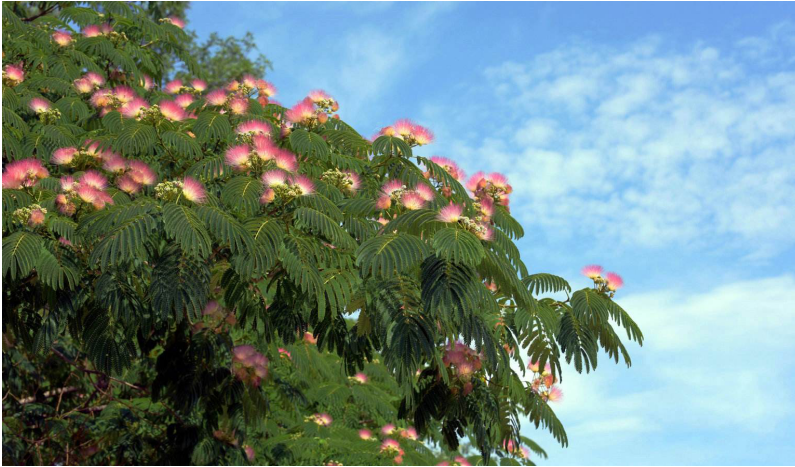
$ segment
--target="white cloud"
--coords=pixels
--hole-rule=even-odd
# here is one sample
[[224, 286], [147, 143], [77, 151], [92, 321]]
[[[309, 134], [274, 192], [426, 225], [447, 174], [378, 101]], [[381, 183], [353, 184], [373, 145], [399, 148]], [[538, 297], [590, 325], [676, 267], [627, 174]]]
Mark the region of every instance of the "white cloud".
[[700, 444], [671, 446], [661, 453], [659, 436], [672, 436], [682, 442], [675, 434], [697, 432], [702, 440], [709, 437], [743, 439], [752, 434], [770, 436], [786, 426], [795, 412], [795, 393], [792, 374], [795, 363], [791, 350], [795, 331], [795, 276], [785, 275], [771, 278], [736, 282], [702, 292], [673, 289], [619, 298], [622, 305], [631, 312], [645, 333], [645, 347], [629, 346], [635, 365], [627, 369], [603, 358], [595, 372], [587, 375], [576, 374], [573, 369], [564, 370], [562, 388], [565, 396], [555, 411], [566, 426], [572, 448], [567, 450], [552, 448], [553, 441], [527, 427], [527, 434], [552, 449], [551, 459], [556, 463], [602, 463], [592, 456], [595, 450], [617, 445], [634, 447], [621, 457], [610, 457], [610, 463], [661, 464], [739, 462], [742, 446]]
[[588, 238], [618, 246], [709, 248], [719, 243], [750, 257], [767, 257], [795, 245], [795, 163], [795, 75], [784, 66], [763, 66], [746, 52], [748, 48], [766, 46], [765, 54], [779, 53], [784, 45], [795, 44], [795, 28], [785, 23], [769, 33], [724, 50], [701, 43], [676, 53], [658, 36], [616, 49], [588, 44], [567, 45], [523, 63], [509, 62], [485, 70], [486, 88], [472, 89], [474, 95], [483, 95], [489, 107], [472, 106], [472, 110], [453, 117], [446, 115], [433, 123], [444, 136], [446, 126], [464, 127], [485, 121], [487, 137], [474, 132], [464, 135], [469, 140], [450, 147], [450, 154], [460, 155], [468, 169], [502, 170], [514, 181], [516, 214], [528, 227], [544, 230], [549, 236]]

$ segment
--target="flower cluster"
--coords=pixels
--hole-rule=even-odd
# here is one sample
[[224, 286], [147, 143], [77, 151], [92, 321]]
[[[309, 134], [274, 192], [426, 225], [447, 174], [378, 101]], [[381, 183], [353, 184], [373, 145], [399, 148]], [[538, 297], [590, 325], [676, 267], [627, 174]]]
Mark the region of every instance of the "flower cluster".
[[342, 171], [336, 168], [325, 171], [320, 177], [320, 179], [329, 184], [333, 185], [342, 191], [352, 194], [360, 187], [361, 183], [359, 176], [354, 172], [349, 170], [347, 171]]
[[474, 218], [463, 215], [464, 206], [451, 203], [440, 210], [437, 219], [442, 222], [449, 223], [456, 223], [462, 226], [482, 240], [489, 241], [493, 238], [493, 231], [489, 223], [490, 219], [489, 215], [485, 215], [477, 202], [475, 207], [479, 211]]
[[29, 102], [29, 108], [35, 113], [36, 113], [42, 123], [47, 124], [52, 124], [57, 122], [61, 115], [61, 111], [56, 108], [53, 108], [51, 103], [45, 99], [36, 97]]
[[355, 381], [360, 384], [365, 384], [367, 383], [369, 379], [367, 375], [363, 372], [359, 372], [354, 375], [355, 376], [349, 377], [350, 380]]
[[282, 170], [275, 169], [265, 172], [262, 176], [262, 180], [266, 187], [260, 199], [261, 204], [268, 204], [272, 203], [278, 198], [281, 202], [286, 203], [297, 197], [312, 194], [314, 191], [314, 185], [310, 179], [303, 175], [291, 175]]
[[387, 438], [382, 442], [380, 452], [386, 455], [391, 456], [395, 456], [393, 460], [397, 464], [401, 464], [403, 460], [404, 450], [400, 446], [399, 442], [391, 438]]
[[604, 277], [602, 276], [603, 268], [598, 265], [587, 265], [582, 270], [582, 274], [594, 281], [594, 288], [598, 291], [606, 293], [611, 297], [613, 297], [616, 291], [623, 286], [623, 280], [620, 275], [613, 272], [608, 272]]
[[[298, 162], [296, 156], [288, 150], [279, 148], [264, 134], [253, 134], [250, 138], [252, 144], [241, 144], [229, 147], [225, 154], [225, 160], [228, 165], [239, 171], [252, 171], [257, 173], [261, 173], [268, 168], [280, 169], [287, 172], [296, 172], [298, 168]], [[246, 133], [246, 135], [251, 135], [251, 133]]]
[[[445, 170], [448, 174], [454, 178], [459, 181], [463, 181], [465, 178], [465, 173], [455, 162], [450, 159], [444, 157], [436, 156], [432, 156], [429, 160], [434, 163], [438, 165]], [[427, 178], [431, 178], [432, 174], [428, 170], [423, 174]]]
[[12, 215], [13, 220], [18, 223], [32, 227], [43, 224], [48, 210], [37, 204], [33, 204], [16, 210], [15, 210]]
[[460, 342], [455, 342], [446, 346], [443, 362], [446, 367], [450, 369], [451, 373], [463, 384], [463, 395], [466, 396], [472, 391], [473, 387], [471, 380], [474, 373], [482, 368], [482, 356], [474, 350]]
[[245, 383], [249, 383], [256, 387], [260, 385], [261, 381], [267, 377], [268, 369], [268, 359], [262, 354], [256, 351], [254, 347], [250, 345], [237, 346], [233, 350], [233, 356], [232, 371], [237, 378]]
[[6, 164], [2, 176], [2, 188], [9, 189], [14, 189], [29, 188], [35, 186], [39, 180], [49, 176], [49, 172], [38, 159], [31, 158], [11, 162]]
[[216, 333], [220, 333], [229, 330], [225, 329], [225, 325], [234, 326], [237, 321], [234, 313], [226, 310], [215, 300], [210, 300], [205, 306], [202, 312], [202, 322], [195, 323], [192, 327], [193, 332], [197, 332], [202, 329], [208, 328], [212, 330]]
[[53, 32], [52, 37], [53, 41], [60, 46], [63, 47], [70, 45], [73, 40], [72, 36], [70, 32], [65, 30], [57, 30]]
[[509, 453], [518, 457], [522, 459], [529, 459], [530, 455], [530, 451], [526, 447], [522, 446], [518, 446], [510, 439], [503, 442], [503, 449]]
[[407, 119], [402, 119], [395, 122], [393, 125], [382, 128], [372, 139], [375, 139], [381, 136], [389, 136], [398, 138], [403, 140], [411, 146], [421, 146], [429, 144], [434, 141], [434, 135], [430, 130], [415, 123]]
[[320, 426], [327, 427], [331, 425], [333, 421], [332, 417], [326, 413], [316, 413], [304, 419], [307, 421], [310, 421]]
[[562, 398], [562, 392], [559, 387], [554, 384], [558, 383], [557, 379], [552, 373], [550, 364], [546, 364], [542, 371], [539, 362], [530, 362], [527, 368], [533, 372], [533, 379], [531, 385], [531, 390], [537, 394], [545, 401], [549, 401], [553, 402], [558, 401]]
[[[320, 90], [311, 91], [308, 96], [286, 111], [284, 115], [288, 122], [295, 124], [301, 124], [310, 127], [328, 122], [329, 113], [336, 112], [339, 108], [338, 102], [324, 91]], [[336, 114], [332, 117], [338, 118]]]
[[437, 466], [470, 466], [472, 465], [465, 457], [461, 456], [456, 456], [452, 462], [444, 461], [437, 464]]
[[160, 199], [176, 202], [183, 197], [187, 200], [197, 204], [201, 204], [205, 201], [206, 193], [203, 185], [198, 181], [190, 177], [186, 177], [181, 180], [166, 181], [159, 184], [155, 187], [155, 196]]
[[106, 177], [98, 171], [92, 170], [85, 171], [76, 181], [72, 176], [64, 176], [60, 179], [61, 193], [57, 194], [55, 198], [55, 203], [60, 213], [64, 215], [70, 216], [74, 214], [79, 206], [89, 205], [96, 209], [101, 209], [108, 204], [114, 204], [113, 198], [105, 191], [108, 186], [108, 181]]
[[11, 87], [13, 87], [23, 82], [25, 78], [25, 73], [22, 64], [17, 65], [11, 64], [7, 64], [4, 68], [2, 72], [2, 80], [4, 85]]
[[389, 209], [394, 204], [409, 210], [415, 210], [423, 208], [427, 203], [435, 198], [436, 192], [430, 186], [420, 183], [410, 189], [400, 180], [395, 179], [387, 182], [382, 186], [381, 195], [376, 203], [376, 209]]
[[497, 173], [484, 174], [483, 172], [478, 172], [467, 180], [466, 186], [473, 194], [475, 199], [483, 203], [504, 205], [507, 209], [509, 202], [508, 196], [512, 191], [511, 185], [507, 183], [507, 179], [504, 175]]

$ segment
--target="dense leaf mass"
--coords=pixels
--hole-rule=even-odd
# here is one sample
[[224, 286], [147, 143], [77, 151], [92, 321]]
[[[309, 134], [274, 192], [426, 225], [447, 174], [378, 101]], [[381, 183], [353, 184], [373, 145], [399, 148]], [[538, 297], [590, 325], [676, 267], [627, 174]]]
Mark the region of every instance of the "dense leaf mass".
[[[601, 349], [616, 361], [631, 362], [619, 334], [642, 344], [641, 329], [613, 299], [622, 279], [587, 268], [595, 287], [574, 291], [562, 277], [527, 270], [514, 243], [524, 232], [507, 207], [512, 189], [503, 175], [478, 173], [467, 179], [453, 160], [416, 156], [413, 149], [433, 142], [432, 132], [416, 123], [400, 119], [368, 140], [339, 118], [339, 102], [321, 90], [288, 109], [275, 102], [273, 84], [246, 74], [221, 87], [211, 86], [185, 46], [188, 38], [178, 17], [151, 19], [140, 5], [119, 2], [77, 4], [44, 2], [29, 15], [3, 3], [3, 191], [3, 462], [11, 464], [353, 464], [368, 465], [464, 463], [532, 464], [530, 456], [546, 456], [539, 446], [519, 434], [521, 419], [550, 431], [563, 446], [569, 441], [550, 404], [560, 398], [561, 362], [572, 362], [577, 371], [595, 369]], [[167, 81], [167, 57], [178, 57], [190, 78]]]

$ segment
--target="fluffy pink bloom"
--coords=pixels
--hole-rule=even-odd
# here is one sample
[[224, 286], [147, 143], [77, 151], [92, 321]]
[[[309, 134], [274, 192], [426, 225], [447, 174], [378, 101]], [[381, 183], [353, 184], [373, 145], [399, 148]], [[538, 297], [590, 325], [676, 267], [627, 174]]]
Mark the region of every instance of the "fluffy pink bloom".
[[388, 438], [382, 442], [381, 447], [381, 452], [395, 451], [395, 452], [399, 451], [400, 447], [400, 446], [399, 442], [393, 439], [389, 438]]
[[377, 208], [375, 209], [387, 209], [391, 207], [392, 201], [390, 196], [388, 195], [383, 195], [377, 199], [375, 207]]
[[65, 176], [60, 179], [60, 184], [62, 191], [67, 192], [71, 192], [74, 188], [75, 183], [76, 183], [73, 177], [71, 176]]
[[482, 229], [481, 231], [476, 233], [476, 234], [481, 240], [486, 241], [491, 241], [493, 238], [494, 233], [492, 228], [490, 226], [483, 224], [481, 224]]
[[227, 164], [238, 170], [244, 170], [248, 165], [251, 148], [247, 145], [236, 145], [228, 148], [225, 154], [225, 160]]
[[303, 175], [298, 176], [293, 178], [292, 183], [293, 185], [298, 187], [301, 189], [302, 195], [307, 195], [313, 193], [315, 189], [313, 182], [307, 177]]
[[180, 92], [180, 91], [183, 86], [183, 82], [180, 80], [172, 80], [165, 85], [163, 89], [166, 93], [172, 94], [176, 94]]
[[354, 380], [362, 384], [363, 384], [367, 383], [369, 378], [368, 378], [366, 374], [362, 372], [357, 372], [353, 377]]
[[516, 453], [518, 457], [525, 459], [529, 459], [530, 457], [530, 450], [523, 446], [522, 445], [517, 453]]
[[276, 156], [274, 159], [277, 167], [278, 167], [289, 172], [294, 172], [298, 169], [298, 165], [296, 157], [288, 151], [282, 150]]
[[18, 84], [24, 81], [25, 74], [23, 68], [20, 66], [9, 64], [4, 67], [3, 74], [5, 78], [11, 81], [15, 84]]
[[183, 186], [182, 188], [184, 197], [188, 200], [194, 202], [198, 204], [202, 204], [205, 200], [206, 194], [204, 187], [200, 182], [190, 177], [185, 177], [183, 181]]
[[287, 120], [293, 123], [301, 123], [313, 119], [315, 116], [315, 109], [311, 100], [305, 99], [295, 105], [284, 113]]
[[157, 180], [157, 175], [147, 164], [142, 161], [136, 160], [127, 161], [128, 174], [135, 182], [144, 185], [153, 185]]
[[273, 187], [278, 185], [282, 185], [286, 184], [287, 180], [287, 174], [280, 170], [272, 170], [265, 172], [262, 176], [262, 180], [264, 184], [268, 187]]
[[420, 183], [415, 186], [413, 191], [417, 193], [423, 200], [427, 201], [431, 201], [435, 199], [436, 193], [434, 189], [424, 183]]
[[269, 138], [263, 135], [256, 135], [253, 137], [254, 151], [259, 159], [266, 161], [275, 159], [277, 155], [279, 155], [282, 150], [277, 147]]
[[94, 88], [93, 84], [86, 78], [81, 78], [73, 81], [75, 88], [79, 93], [84, 94], [90, 93]]
[[185, 21], [178, 17], [172, 16], [168, 18], [167, 18], [171, 23], [172, 24], [182, 29], [185, 27]]
[[266, 123], [262, 121], [254, 120], [244, 122], [240, 123], [236, 129], [237, 134], [254, 134], [269, 135], [271, 130], [270, 126]]
[[77, 148], [73, 147], [67, 147], [65, 148], [56, 149], [53, 153], [51, 159], [51, 163], [58, 165], [65, 165], [69, 164], [73, 161], [74, 157], [77, 152]]
[[464, 179], [465, 175], [462, 169], [453, 161], [447, 158], [437, 156], [430, 157], [430, 161], [435, 163], [440, 166], [446, 171], [454, 178], [460, 181]]
[[91, 37], [96, 37], [102, 35], [102, 31], [99, 25], [90, 25], [88, 26], [87, 26], [83, 29], [82, 34], [86, 37], [90, 38]]
[[251, 88], [255, 88], [257, 84], [257, 80], [254, 76], [250, 74], [247, 74], [243, 76], [242, 81], [244, 85]]
[[561, 400], [563, 395], [562, 396], [562, 391], [556, 386], [553, 387], [548, 390], [548, 400], [552, 402], [556, 402]]
[[481, 188], [485, 186], [487, 182], [485, 174], [482, 172], [477, 172], [472, 175], [469, 179], [466, 184], [466, 188], [471, 191], [474, 192]]
[[180, 105], [173, 101], [161, 101], [159, 104], [161, 114], [167, 119], [173, 121], [180, 121], [186, 118], [188, 116], [184, 110]]
[[129, 118], [138, 118], [143, 110], [149, 107], [148, 103], [142, 98], [136, 97], [131, 101], [125, 104], [120, 108], [120, 112], [124, 117]]
[[412, 131], [415, 125], [411, 120], [406, 119], [402, 119], [395, 122], [393, 126], [394, 132], [404, 138], [406, 138], [412, 134]]
[[603, 270], [602, 266], [596, 265], [588, 265], [582, 268], [581, 273], [587, 277], [594, 279], [602, 274]]
[[539, 372], [540, 368], [540, 362], [536, 361], [532, 362], [530, 362], [527, 367], [530, 370], [535, 373]]
[[287, 350], [283, 348], [278, 348], [278, 352], [280, 355], [280, 357], [286, 357], [287, 359], [291, 359], [291, 353]]
[[361, 185], [361, 181], [359, 176], [356, 172], [350, 171], [346, 171], [343, 173], [346, 173], [351, 184], [348, 188], [352, 191], [356, 191]]
[[624, 283], [622, 277], [617, 274], [612, 272], [608, 272], [606, 276], [608, 289], [612, 291], [616, 291], [622, 287]]
[[28, 225], [32, 227], [34, 226], [43, 224], [46, 215], [45, 212], [40, 209], [33, 209], [30, 213], [28, 220]]
[[104, 89], [100, 89], [93, 93], [89, 101], [93, 106], [98, 108], [107, 106], [111, 104], [111, 100], [113, 96], [112, 90]]
[[327, 427], [331, 425], [333, 420], [332, 418], [329, 414], [325, 413], [316, 413], [314, 416], [314, 420], [318, 425]]
[[418, 434], [415, 428], [411, 426], [402, 431], [401, 429], [400, 435], [405, 438], [408, 439], [413, 440], [417, 440], [418, 438]]
[[246, 445], [244, 448], [244, 450], [246, 457], [249, 462], [253, 462], [255, 458], [255, 451], [252, 446]]
[[154, 86], [154, 83], [152, 79], [149, 75], [144, 74], [140, 84], [147, 91], [151, 90]]
[[104, 190], [107, 186], [108, 182], [104, 175], [94, 170], [89, 170], [84, 173], [78, 180], [81, 186], [86, 185], [94, 188], [98, 190]]
[[373, 438], [372, 433], [370, 430], [364, 429], [362, 429], [358, 431], [358, 432], [360, 439], [365, 440], [369, 440]]
[[93, 205], [97, 210], [102, 208], [107, 204], [113, 204], [113, 200], [108, 194], [101, 190], [89, 185], [81, 183], [76, 192], [79, 198], [83, 201]]
[[24, 187], [31, 187], [36, 185], [39, 179], [45, 178], [49, 176], [49, 172], [47, 170], [38, 159], [30, 158], [12, 162], [5, 165], [5, 170], [2, 176], [2, 188], [18, 189]]
[[274, 85], [267, 81], [261, 79], [257, 81], [257, 88], [260, 96], [271, 97], [276, 95], [277, 91]]
[[396, 191], [404, 188], [404, 185], [402, 181], [398, 179], [394, 179], [387, 182], [382, 186], [382, 192], [386, 195], [390, 195]]
[[495, 187], [501, 188], [505, 188], [509, 186], [507, 182], [507, 178], [502, 174], [494, 172], [496, 173], [491, 173], [487, 176], [487, 180], [492, 183]]
[[235, 98], [230, 101], [229, 106], [230, 110], [233, 114], [240, 115], [244, 114], [247, 112], [249, 104], [249, 99], [241, 97], [239, 98]]
[[260, 203], [263, 204], [268, 204], [274, 201], [276, 195], [274, 190], [271, 188], [266, 188], [260, 198]]
[[304, 341], [305, 341], [311, 344], [315, 344], [317, 343], [317, 339], [313, 336], [313, 334], [309, 332], [305, 332], [303, 337]]
[[209, 105], [218, 106], [225, 105], [227, 98], [227, 93], [222, 89], [219, 89], [212, 91], [207, 95], [206, 100]]
[[414, 125], [411, 130], [411, 135], [417, 144], [421, 146], [424, 145], [429, 144], [434, 141], [434, 136], [432, 132], [428, 129], [419, 125]]
[[66, 195], [62, 194], [58, 194], [55, 198], [55, 202], [57, 206], [60, 213], [69, 216], [73, 215], [76, 211], [76, 207], [74, 203], [70, 202]]
[[40, 98], [32, 98], [29, 104], [30, 109], [37, 113], [42, 113], [48, 111], [52, 105], [46, 99]]
[[240, 84], [237, 80], [233, 80], [227, 85], [226, 89], [229, 91], [236, 92], [239, 88], [240, 90]]
[[411, 192], [407, 192], [402, 195], [401, 199], [401, 203], [406, 209], [413, 210], [421, 209], [425, 205], [425, 200], [421, 196], [415, 193]]
[[185, 109], [193, 103], [194, 99], [190, 94], [182, 94], [177, 96], [174, 100], [177, 104], [178, 105], [184, 109]]
[[72, 36], [68, 31], [62, 30], [56, 30], [52, 35], [53, 40], [60, 46], [65, 46], [69, 45], [72, 41]]
[[333, 101], [333, 98], [329, 94], [322, 90], [313, 90], [307, 96], [312, 102], [317, 103], [327, 100]]
[[389, 435], [393, 433], [396, 429], [395, 425], [393, 424], [386, 424], [388, 425], [384, 425], [381, 429], [381, 433], [384, 435]]
[[127, 174], [120, 176], [116, 181], [116, 184], [119, 189], [124, 192], [130, 194], [135, 194], [140, 190], [141, 186], [140, 184], [135, 182], [131, 176]]
[[113, 94], [119, 101], [123, 103], [127, 103], [138, 97], [134, 90], [127, 86], [116, 86], [113, 90]]
[[484, 197], [479, 200], [481, 213], [488, 218], [492, 216], [494, 212], [494, 203], [492, 198], [488, 197]]
[[247, 361], [249, 357], [250, 357], [256, 354], [256, 350], [253, 346], [249, 345], [243, 345], [234, 347], [232, 351], [233, 355], [233, 359], [237, 361]]
[[453, 223], [457, 222], [463, 213], [464, 205], [450, 204], [441, 209], [437, 217], [438, 221], [449, 223]]
[[126, 167], [126, 163], [125, 159], [121, 156], [114, 153], [110, 153], [107, 157], [103, 157], [103, 169], [109, 172], [121, 173], [125, 171]]
[[104, 85], [105, 82], [105, 78], [101, 75], [97, 73], [93, 72], [89, 72], [85, 74], [83, 78], [88, 80], [92, 85], [96, 86], [100, 86]]

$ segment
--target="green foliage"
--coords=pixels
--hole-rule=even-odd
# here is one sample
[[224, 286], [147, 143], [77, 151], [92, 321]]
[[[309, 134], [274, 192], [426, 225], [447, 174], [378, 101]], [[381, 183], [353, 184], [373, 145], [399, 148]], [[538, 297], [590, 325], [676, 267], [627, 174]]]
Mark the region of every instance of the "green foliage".
[[[185, 5], [170, 2], [26, 3], [3, 3], [3, 431], [4, 464], [326, 464], [332, 462], [358, 465], [433, 464], [462, 455], [479, 464], [529, 465], [533, 462], [506, 448], [508, 440], [545, 457], [544, 449], [519, 435], [523, 416], [566, 446], [567, 436], [549, 401], [555, 398], [515, 368], [549, 364], [549, 379], [561, 380], [564, 360], [580, 372], [593, 370], [602, 351], [615, 361], [632, 362], [619, 333], [642, 345], [644, 335], [604, 282], [574, 292], [563, 277], [529, 272], [514, 241], [525, 233], [503, 204], [496, 185], [470, 194], [448, 167], [412, 153], [423, 140], [387, 132], [371, 143], [335, 115], [338, 102], [317, 95], [309, 116], [299, 118], [269, 100], [263, 83], [244, 78], [222, 104], [209, 104], [206, 90], [190, 87], [193, 76], [205, 77], [214, 89], [249, 72], [261, 77], [267, 61], [236, 60], [254, 49], [250, 36], [227, 39], [213, 36], [201, 46], [167, 17], [184, 15]], [[162, 84], [175, 75], [185, 80], [175, 92], [193, 100], [180, 107]], [[462, 208], [460, 219], [442, 223], [439, 210], [451, 203]], [[59, 44], [52, 35], [57, 30], [72, 33], [70, 42]], [[394, 453], [381, 447], [387, 437], [400, 442]], [[242, 159], [226, 156], [230, 148], [243, 146]], [[380, 429], [390, 423], [398, 430], [385, 436]], [[39, 108], [35, 99], [45, 99], [52, 107]]]

